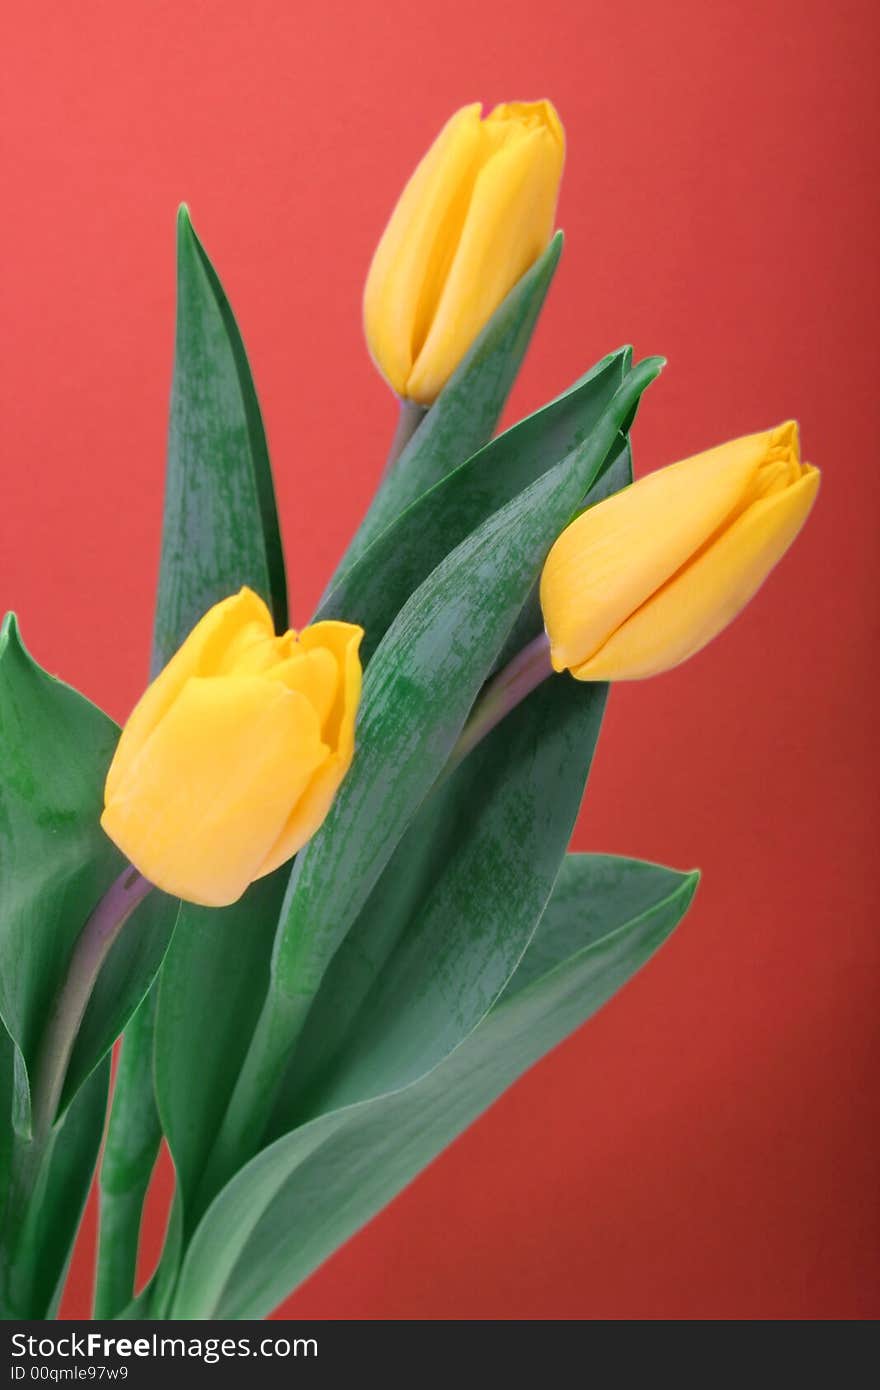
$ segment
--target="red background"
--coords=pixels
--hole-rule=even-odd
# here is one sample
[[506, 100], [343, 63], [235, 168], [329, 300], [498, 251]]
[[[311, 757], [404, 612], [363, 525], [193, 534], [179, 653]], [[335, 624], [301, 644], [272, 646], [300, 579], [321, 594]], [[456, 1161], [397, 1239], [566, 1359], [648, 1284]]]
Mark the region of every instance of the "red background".
[[[144, 682], [159, 539], [164, 442], [173, 337], [175, 207], [184, 198], [227, 286], [251, 354], [275, 463], [297, 622], [305, 619], [374, 485], [393, 421], [392, 403], [362, 348], [358, 300], [371, 251], [404, 178], [447, 114], [464, 101], [552, 96], [568, 128], [569, 154], [560, 214], [568, 249], [507, 418], [538, 404], [623, 340], [671, 362], [645, 403], [634, 438], [639, 472], [738, 434], [799, 416], [806, 456], [825, 470], [821, 499], [801, 541], [746, 616], [694, 663], [654, 682], [617, 688], [576, 843], [705, 870], [696, 905], [672, 943], [596, 1020], [547, 1059], [285, 1305], [284, 1315], [329, 1318], [867, 1318], [878, 1308], [875, 752], [877, 413], [876, 5], [869, 0], [689, 0], [610, 6], [576, 0], [452, 0], [422, 9], [402, 0], [312, 5], [155, 0], [61, 5], [32, 0], [12, 20], [3, 103], [7, 205], [2, 227], [4, 439], [1, 588], [36, 656], [122, 719]], [[86, 1313], [93, 1223], [90, 1213], [64, 1310]], [[159, 1241], [159, 1190], [147, 1244]]]

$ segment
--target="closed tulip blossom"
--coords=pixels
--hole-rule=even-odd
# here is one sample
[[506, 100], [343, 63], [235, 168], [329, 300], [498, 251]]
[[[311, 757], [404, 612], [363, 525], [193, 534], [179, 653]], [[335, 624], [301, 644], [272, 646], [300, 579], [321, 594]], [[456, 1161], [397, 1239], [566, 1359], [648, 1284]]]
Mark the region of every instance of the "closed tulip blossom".
[[770, 431], [741, 438], [655, 472], [579, 515], [560, 536], [548, 555], [541, 581], [541, 602], [554, 670], [568, 670], [579, 680], [622, 680], [651, 676], [679, 664], [704, 646], [741, 611], [797, 536], [813, 505], [819, 484], [819, 471], [800, 462], [797, 425], [790, 421]]
[[430, 405], [503, 299], [548, 245], [553, 229], [564, 156], [564, 133], [555, 109], [549, 101], [500, 104], [483, 120], [479, 103], [464, 106], [449, 119], [406, 185], [375, 253], [365, 288], [364, 316], [367, 341], [375, 363], [399, 396], [423, 406]]
[[211, 608], [140, 700], [123, 729], [106, 781], [102, 828], [147, 880], [173, 895], [210, 907], [234, 903], [252, 881], [270, 872], [295, 854], [320, 826], [353, 759], [355, 720], [361, 691], [360, 627], [332, 620], [276, 637], [267, 606], [247, 588]]

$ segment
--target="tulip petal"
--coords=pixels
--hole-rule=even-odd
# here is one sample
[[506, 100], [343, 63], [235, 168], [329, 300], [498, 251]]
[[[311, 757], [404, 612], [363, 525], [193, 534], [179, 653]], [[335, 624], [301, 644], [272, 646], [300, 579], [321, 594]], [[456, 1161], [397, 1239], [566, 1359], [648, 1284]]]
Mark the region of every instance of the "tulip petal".
[[236, 901], [253, 878], [284, 825], [290, 810], [330, 752], [321, 740], [318, 717], [304, 695], [287, 689], [281, 682], [253, 676], [229, 676], [218, 678], [190, 677], [148, 739], [128, 763], [109, 796], [101, 822], [108, 835], [144, 875], [166, 892], [205, 906], [224, 906]]
[[555, 128], [539, 120], [534, 124], [512, 119], [492, 121], [495, 113], [483, 125], [484, 138], [490, 148], [496, 147], [478, 173], [457, 246], [435, 304], [429, 329], [405, 383], [405, 396], [427, 405], [431, 404], [475, 338], [516, 283], [546, 247], [552, 234], [564, 154], [561, 129], [554, 112]]
[[403, 395], [417, 347], [424, 337], [432, 308], [443, 282], [466, 213], [482, 147], [481, 104], [477, 103], [463, 107], [449, 119], [407, 183], [377, 248], [367, 279], [364, 298], [364, 323], [368, 345], [375, 362], [397, 393]]
[[268, 673], [273, 679], [280, 680], [288, 689], [298, 691], [305, 696], [316, 713], [324, 741], [331, 745], [333, 740], [325, 732], [330, 723], [337, 700], [339, 684], [339, 664], [333, 653], [325, 646], [310, 651], [297, 642], [295, 655], [271, 669]]
[[242, 633], [256, 628], [270, 637], [274, 632], [271, 616], [264, 602], [250, 589], [242, 588], [240, 592], [214, 605], [197, 623], [176, 653], [146, 690], [125, 724], [106, 780], [105, 798], [111, 798], [126, 775], [131, 763], [191, 677], [218, 674], [223, 668], [226, 654], [240, 640]]
[[635, 611], [693, 556], [734, 511], [751, 486], [766, 455], [769, 431], [738, 439], [652, 473], [580, 515], [564, 531], [550, 550], [541, 579], [541, 603], [555, 671], [577, 667], [588, 661]]
[[791, 545], [806, 520], [816, 497], [820, 476], [818, 470], [807, 465], [798, 481], [783, 490], [764, 496], [745, 511], [708, 546], [644, 604], [608, 640], [590, 660], [571, 670], [579, 680], [613, 680], [645, 678], [677, 665], [702, 648], [738, 615]]
[[358, 652], [364, 633], [362, 627], [337, 620], [325, 620], [307, 627], [300, 634], [300, 644], [306, 652], [326, 649], [334, 655], [340, 677], [335, 704], [324, 731], [325, 739], [334, 751], [354, 750], [354, 725], [361, 692], [362, 670]]
[[361, 691], [362, 673], [358, 650], [364, 631], [350, 624], [325, 620], [305, 629], [300, 635], [300, 642], [305, 648], [329, 649], [336, 657], [341, 675], [336, 703], [323, 728], [323, 737], [331, 746], [331, 756], [315, 773], [288, 819], [277, 841], [267, 855], [256, 876], [265, 875], [294, 855], [315, 833], [324, 821], [337, 791], [351, 764], [355, 749], [355, 726]]

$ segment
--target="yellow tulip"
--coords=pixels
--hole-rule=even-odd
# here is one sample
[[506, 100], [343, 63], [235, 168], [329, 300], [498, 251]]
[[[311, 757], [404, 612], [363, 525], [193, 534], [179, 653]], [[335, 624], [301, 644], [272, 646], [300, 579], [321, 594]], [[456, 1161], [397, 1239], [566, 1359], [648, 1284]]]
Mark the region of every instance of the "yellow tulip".
[[541, 581], [541, 599], [553, 667], [583, 680], [615, 680], [648, 677], [675, 666], [704, 646], [741, 611], [794, 540], [812, 507], [819, 485], [819, 471], [800, 462], [797, 425], [790, 421], [773, 430], [744, 437], [655, 472], [578, 516], [558, 538], [547, 558]]
[[360, 627], [332, 620], [276, 637], [268, 608], [256, 594], [246, 588], [211, 608], [142, 697], [125, 725], [106, 779], [103, 829], [142, 874], [161, 889], [192, 902], [217, 907], [236, 902], [250, 882], [268, 873], [296, 853], [321, 825], [353, 758], [355, 721], [361, 690]]
[[364, 305], [365, 330], [370, 351], [380, 371], [400, 396], [429, 406], [503, 299], [548, 245], [552, 233], [564, 155], [564, 132], [551, 102], [500, 104], [483, 120], [479, 103], [463, 107], [451, 117], [409, 180], [379, 244], [367, 278]]

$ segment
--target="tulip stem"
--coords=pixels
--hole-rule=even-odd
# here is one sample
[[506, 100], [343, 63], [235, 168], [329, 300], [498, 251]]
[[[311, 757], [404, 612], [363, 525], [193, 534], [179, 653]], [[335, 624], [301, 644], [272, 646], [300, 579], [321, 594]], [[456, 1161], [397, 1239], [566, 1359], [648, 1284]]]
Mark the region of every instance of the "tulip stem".
[[444, 781], [459, 764], [501, 721], [515, 707], [553, 672], [549, 642], [545, 631], [522, 649], [483, 689], [451, 753], [443, 774]]
[[127, 920], [154, 886], [129, 863], [93, 909], [74, 946], [66, 976], [56, 997], [43, 1038], [36, 1065], [33, 1095], [32, 1131], [35, 1142], [40, 1142], [47, 1137], [53, 1126], [71, 1054], [78, 1030], [101, 968]]
[[401, 398], [398, 421], [387, 458], [383, 476], [387, 476], [393, 469], [404, 450], [407, 446], [427, 413], [427, 408], [405, 398]]

